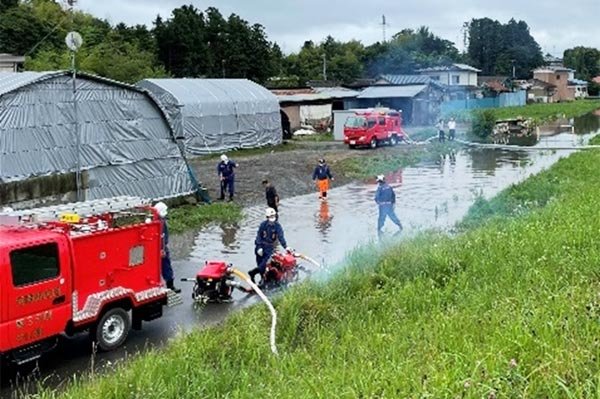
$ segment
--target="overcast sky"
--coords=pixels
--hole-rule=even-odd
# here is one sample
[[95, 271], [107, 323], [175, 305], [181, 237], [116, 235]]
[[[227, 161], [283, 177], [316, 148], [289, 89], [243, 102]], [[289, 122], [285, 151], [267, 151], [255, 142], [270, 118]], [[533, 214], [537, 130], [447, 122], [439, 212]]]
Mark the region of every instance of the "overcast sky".
[[421, 0], [413, 1], [387, 0], [217, 0], [213, 1], [147, 0], [79, 0], [79, 8], [112, 23], [143, 24], [150, 26], [158, 13], [164, 18], [169, 17], [172, 9], [185, 4], [192, 4], [202, 10], [210, 6], [216, 7], [226, 16], [234, 12], [252, 23], [259, 23], [265, 26], [269, 39], [278, 42], [285, 53], [296, 52], [305, 40], [319, 41], [329, 34], [340, 40], [357, 39], [367, 44], [382, 40], [381, 18], [384, 13], [388, 23], [388, 36], [405, 28], [415, 28], [425, 24], [437, 35], [456, 43], [458, 48], [463, 50], [461, 25], [472, 18], [487, 17], [506, 22], [512, 17], [526, 21], [529, 25], [533, 36], [541, 46], [544, 53], [548, 52], [560, 56], [565, 49], [578, 45], [600, 48], [600, 0], [546, 0], [542, 1], [520, 0]]

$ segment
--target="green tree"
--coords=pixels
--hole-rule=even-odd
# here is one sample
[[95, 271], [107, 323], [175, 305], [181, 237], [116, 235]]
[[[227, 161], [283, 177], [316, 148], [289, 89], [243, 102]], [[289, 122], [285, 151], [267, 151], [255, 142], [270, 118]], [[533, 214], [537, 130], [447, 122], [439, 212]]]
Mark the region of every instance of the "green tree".
[[165, 22], [158, 16], [154, 23], [154, 30], [158, 51], [158, 57], [168, 71], [175, 77], [197, 77], [204, 76], [208, 69], [208, 47], [204, 38], [205, 23], [203, 14], [192, 5], [185, 5], [172, 11], [171, 18]]
[[408, 74], [413, 73], [418, 69], [440, 64], [447, 64], [458, 61], [460, 57], [458, 51], [452, 42], [435, 36], [427, 27], [421, 27], [417, 30], [406, 29], [396, 33], [388, 43], [377, 43], [366, 48], [364, 60], [368, 75], [373, 77], [383, 73], [394, 74]]
[[10, 8], [16, 7], [18, 4], [19, 0], [0, 0], [0, 14], [4, 12]]
[[507, 24], [502, 24], [498, 21], [488, 18], [472, 19], [467, 25], [469, 40], [468, 51], [467, 55], [470, 63], [482, 70], [482, 75], [505, 75], [512, 76], [512, 70], [514, 64], [516, 77], [525, 78], [531, 76], [531, 71], [544, 63], [540, 46], [531, 35], [528, 25], [523, 21], [510, 20]]
[[44, 25], [37, 19], [29, 5], [22, 5], [10, 8], [0, 15], [0, 53], [8, 53], [20, 55], [24, 55], [29, 53], [33, 50], [37, 43], [41, 41], [45, 35], [46, 29]]
[[579, 46], [574, 48], [565, 50], [563, 61], [565, 66], [576, 70], [576, 78], [589, 81], [600, 74], [600, 49]]

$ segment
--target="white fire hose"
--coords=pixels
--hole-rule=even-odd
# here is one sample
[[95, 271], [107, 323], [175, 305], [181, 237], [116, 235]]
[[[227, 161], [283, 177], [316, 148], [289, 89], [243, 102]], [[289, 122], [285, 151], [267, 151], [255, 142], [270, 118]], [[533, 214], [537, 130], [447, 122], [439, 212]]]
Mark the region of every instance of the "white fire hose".
[[244, 273], [236, 269], [233, 269], [233, 273], [241, 279], [245, 281], [258, 295], [265, 303], [271, 312], [272, 320], [270, 334], [270, 341], [271, 351], [276, 355], [278, 355], [276, 344], [276, 334], [277, 314], [272, 304], [266, 296], [254, 282]]

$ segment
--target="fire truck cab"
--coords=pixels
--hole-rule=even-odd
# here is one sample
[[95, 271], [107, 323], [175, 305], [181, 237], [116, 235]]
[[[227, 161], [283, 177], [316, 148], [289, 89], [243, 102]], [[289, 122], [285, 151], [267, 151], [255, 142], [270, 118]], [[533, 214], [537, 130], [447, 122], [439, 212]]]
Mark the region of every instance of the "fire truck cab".
[[360, 146], [366, 146], [375, 148], [383, 144], [394, 146], [400, 142], [406, 140], [406, 136], [402, 128], [402, 116], [401, 111], [397, 111], [385, 109], [371, 109], [363, 111], [356, 111], [355, 115], [348, 117], [344, 126], [344, 143], [353, 148]]
[[87, 330], [101, 350], [113, 350], [124, 342], [131, 328], [140, 329], [143, 322], [162, 317], [163, 307], [174, 293], [164, 287], [161, 281], [161, 222], [153, 208], [134, 197], [120, 197], [107, 201], [95, 201], [0, 214], [0, 356], [20, 364], [37, 359], [44, 352], [53, 348], [59, 336], [70, 335]]

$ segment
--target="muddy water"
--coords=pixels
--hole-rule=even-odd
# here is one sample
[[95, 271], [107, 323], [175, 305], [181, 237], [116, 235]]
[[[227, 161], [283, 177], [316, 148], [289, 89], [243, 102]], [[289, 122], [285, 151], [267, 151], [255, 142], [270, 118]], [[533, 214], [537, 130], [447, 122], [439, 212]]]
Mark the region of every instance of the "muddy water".
[[[396, 211], [404, 226], [404, 232], [398, 237], [407, 237], [420, 230], [431, 228], [447, 230], [463, 217], [477, 196], [491, 197], [511, 184], [518, 182], [550, 166], [571, 151], [540, 151], [539, 148], [582, 145], [590, 135], [560, 134], [544, 138], [535, 146], [537, 150], [510, 151], [483, 149], [469, 149], [442, 157], [436, 162], [403, 169], [387, 175], [387, 180], [395, 189], [397, 197]], [[318, 201], [316, 194], [283, 199], [280, 219], [289, 245], [329, 266], [342, 262], [346, 253], [358, 245], [376, 240], [377, 209], [373, 199], [376, 183], [372, 180], [332, 189], [326, 202]], [[145, 324], [143, 331], [132, 331], [126, 345], [117, 351], [93, 356], [90, 343], [84, 335], [62, 342], [57, 350], [44, 357], [37, 372], [30, 375], [31, 383], [18, 382], [19, 390], [15, 389], [14, 377], [4, 378], [0, 395], [4, 397], [16, 396], [24, 390], [35, 391], [35, 378], [43, 379], [46, 386], [60, 386], [64, 380], [90, 370], [93, 362], [95, 369], [111, 370], [116, 363], [148, 347], [159, 346], [178, 332], [215, 324], [223, 320], [228, 313], [253, 303], [256, 299], [240, 296], [234, 304], [211, 305], [198, 312], [192, 308], [190, 295], [191, 285], [180, 284], [184, 290], [184, 305], [166, 310], [164, 318]], [[205, 229], [195, 235], [189, 234], [173, 240], [172, 245], [182, 258], [174, 262], [176, 277], [193, 276], [204, 261], [210, 259], [226, 260], [244, 271], [254, 267], [253, 244], [257, 227], [263, 219], [264, 206], [245, 209], [244, 223], [240, 225], [215, 225]], [[391, 237], [397, 230], [388, 219], [384, 232]]]

